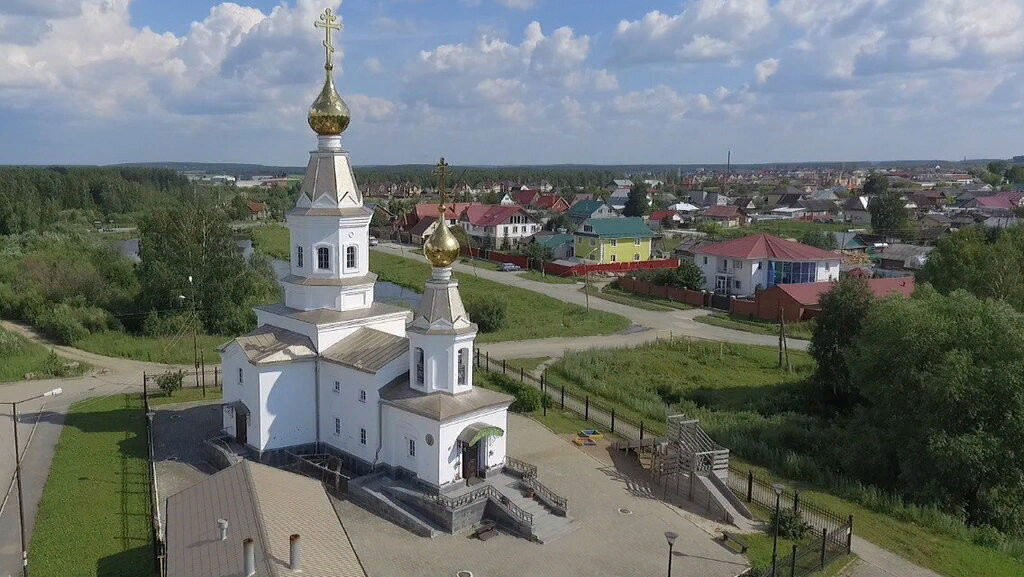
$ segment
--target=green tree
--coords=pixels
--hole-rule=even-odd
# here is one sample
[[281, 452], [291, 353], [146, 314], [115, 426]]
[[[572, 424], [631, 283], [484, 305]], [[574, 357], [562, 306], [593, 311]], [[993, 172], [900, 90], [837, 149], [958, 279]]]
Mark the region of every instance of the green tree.
[[623, 212], [624, 216], [631, 217], [644, 216], [649, 211], [649, 202], [647, 198], [647, 185], [643, 181], [639, 181], [631, 187]]
[[942, 294], [948, 294], [959, 289], [964, 289], [981, 298], [990, 298], [1004, 300], [1018, 310], [1024, 311], [1024, 226], [1013, 226], [990, 236], [981, 228], [971, 227], [940, 238], [917, 277], [919, 281], [929, 283]]
[[696, 230], [705, 234], [709, 240], [716, 241], [722, 237], [724, 233], [724, 228], [720, 223], [710, 220], [706, 220], [697, 225]]
[[835, 235], [828, 231], [818, 228], [810, 228], [800, 237], [800, 242], [804, 244], [826, 250], [836, 250], [838, 247]]
[[1024, 183], [1024, 164], [1015, 164], [1007, 170], [1006, 177], [1012, 184], [1020, 184]]
[[460, 226], [453, 226], [449, 228], [459, 242], [461, 249], [467, 251], [471, 248], [477, 248], [477, 242]]
[[869, 210], [871, 217], [871, 224], [874, 231], [884, 237], [908, 238], [911, 233], [909, 226], [909, 215], [906, 207], [906, 203], [901, 197], [899, 193], [886, 193], [873, 198], [869, 204]]
[[887, 176], [881, 173], [873, 172], [866, 179], [862, 188], [865, 195], [873, 196], [887, 194], [889, 187], [889, 181]]
[[979, 298], [963, 290], [944, 295], [922, 286], [912, 299], [888, 298], [871, 307], [848, 355], [851, 382], [867, 404], [863, 418], [880, 432], [863, 458], [885, 465], [875, 469], [887, 486], [897, 487], [913, 501], [938, 503], [948, 511], [960, 511], [972, 525], [989, 525], [1012, 534], [1024, 536], [1024, 458], [1020, 441], [1024, 434], [1024, 316], [1002, 301]]
[[205, 328], [216, 334], [236, 334], [246, 332], [254, 326], [255, 318], [251, 311], [253, 305], [278, 301], [280, 292], [267, 260], [256, 256], [247, 264], [236, 247], [226, 216], [208, 202], [198, 201], [166, 206], [148, 213], [139, 221], [141, 263], [137, 269], [141, 287], [141, 310], [173, 311], [194, 309]]
[[845, 355], [848, 348], [860, 332], [863, 320], [875, 299], [865, 279], [849, 277], [839, 281], [831, 290], [821, 296], [819, 300], [821, 311], [813, 325], [811, 342], [808, 351], [818, 364], [813, 379], [817, 396], [816, 400], [827, 406], [847, 405], [856, 399], [856, 393], [851, 386], [849, 369]]
[[530, 242], [518, 246], [517, 253], [528, 258], [531, 268], [539, 270], [543, 270], [543, 263], [553, 260], [553, 252], [550, 246], [536, 242]]
[[168, 397], [172, 396], [174, 392], [182, 388], [184, 377], [184, 371], [179, 369], [175, 371], [169, 371], [162, 374], [157, 377], [157, 385]]
[[987, 166], [987, 171], [993, 174], [997, 175], [1001, 178], [1004, 176], [1007, 170], [1007, 163], [1004, 161], [992, 161]]

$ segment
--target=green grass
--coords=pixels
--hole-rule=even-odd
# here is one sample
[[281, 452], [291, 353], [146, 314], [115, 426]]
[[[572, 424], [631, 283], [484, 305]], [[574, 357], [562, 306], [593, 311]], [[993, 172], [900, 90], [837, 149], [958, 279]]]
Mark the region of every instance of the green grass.
[[538, 358], [532, 358], [510, 359], [506, 359], [506, 366], [516, 370], [523, 369], [527, 373], [531, 372], [543, 363], [549, 360], [549, 357], [542, 357]]
[[[110, 331], [91, 334], [75, 344], [76, 348], [103, 355], [152, 362], [193, 366], [194, 350], [191, 334], [186, 334], [176, 340], [172, 337], [149, 337], [114, 331]], [[213, 365], [221, 362], [217, 347], [228, 341], [230, 337], [211, 335], [198, 335], [198, 346], [200, 353], [204, 355], [206, 364]]]
[[266, 224], [249, 228], [248, 231], [252, 238], [254, 247], [258, 249], [263, 253], [272, 258], [286, 260], [290, 260], [291, 256], [290, 243], [290, 233], [288, 228], [279, 224]]
[[601, 291], [601, 297], [610, 300], [614, 298], [630, 299], [633, 305], [641, 308], [650, 307], [650, 310], [688, 310], [695, 307], [688, 304], [627, 291], [618, 288], [614, 288], [611, 283], [603, 287]]
[[[471, 259], [463, 256], [458, 262], [467, 266], [474, 266], [479, 269], [494, 271], [498, 271], [498, 263], [477, 258]], [[422, 255], [422, 251], [419, 250], [417, 254]]]
[[532, 281], [553, 284], [574, 284], [579, 281], [576, 277], [560, 277], [555, 275], [543, 274], [537, 271], [530, 270], [518, 274], [519, 277]]
[[579, 291], [585, 294], [589, 293], [591, 298], [599, 298], [608, 301], [635, 307], [645, 310], [658, 311], [668, 311], [672, 308], [646, 301], [636, 295], [619, 291], [619, 294], [611, 291], [606, 292], [597, 288], [593, 285], [580, 287]]
[[153, 561], [145, 421], [138, 395], [120, 394], [112, 396], [86, 400], [74, 405], [66, 417], [40, 504], [29, 550], [29, 565], [35, 577], [80, 577], [96, 575], [150, 576], [155, 574]]
[[[712, 314], [698, 316], [693, 319], [697, 322], [746, 332], [778, 336], [779, 332], [778, 323], [757, 319], [751, 319], [720, 313], [710, 313]], [[802, 321], [786, 323], [786, 336], [792, 338], [809, 340], [812, 336], [813, 326], [813, 321]]]
[[149, 402], [151, 406], [155, 406], [173, 404], [197, 401], [213, 401], [222, 399], [222, 387], [214, 387], [208, 380], [206, 390], [206, 395], [204, 398], [202, 388], [194, 386], [191, 382], [181, 389], [168, 396], [158, 388], [149, 392]]
[[19, 335], [12, 332], [0, 329], [0, 382], [22, 380], [28, 372], [33, 374], [35, 378], [60, 377], [77, 376], [85, 373], [89, 368], [88, 364], [79, 362], [77, 366], [71, 369], [64, 366], [71, 361], [60, 356], [43, 346], [30, 341]]
[[[754, 567], [770, 567], [773, 547], [773, 538], [771, 534], [765, 533], [739, 535], [739, 538], [748, 544], [747, 556]], [[783, 560], [790, 555], [794, 544], [800, 545], [808, 543], [810, 538], [799, 542], [779, 537], [777, 549], [779, 562], [778, 569], [778, 576], [789, 576], [789, 566], [782, 567]], [[855, 555], [844, 555], [834, 560], [826, 566], [824, 570], [813, 573], [814, 577], [832, 577], [836, 575], [852, 561]]]
[[[569, 337], [612, 334], [628, 327], [630, 323], [625, 317], [601, 311], [588, 311], [583, 307], [563, 302], [535, 292], [505, 285], [474, 276], [470, 273], [455, 273], [455, 277], [459, 280], [461, 295], [467, 301], [486, 295], [496, 295], [507, 303], [506, 326], [496, 332], [479, 334], [476, 341], [481, 343], [553, 337]], [[370, 271], [378, 274], [379, 280], [386, 281], [417, 291], [422, 291], [425, 283], [430, 277], [430, 267], [426, 262], [375, 251], [370, 258]]]

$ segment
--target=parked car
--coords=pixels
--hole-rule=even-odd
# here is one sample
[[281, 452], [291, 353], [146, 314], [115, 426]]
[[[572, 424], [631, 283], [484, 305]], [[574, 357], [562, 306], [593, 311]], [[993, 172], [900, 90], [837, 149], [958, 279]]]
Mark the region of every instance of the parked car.
[[521, 267], [513, 263], [501, 263], [497, 266], [499, 271], [507, 272], [511, 272], [518, 271], [522, 270]]
[[374, 236], [370, 236], [369, 239], [369, 246], [377, 246], [379, 243], [378, 239]]

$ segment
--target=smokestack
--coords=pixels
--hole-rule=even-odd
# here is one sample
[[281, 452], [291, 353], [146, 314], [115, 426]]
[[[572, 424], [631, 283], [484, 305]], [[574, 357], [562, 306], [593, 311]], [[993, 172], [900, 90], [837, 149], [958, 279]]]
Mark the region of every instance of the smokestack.
[[252, 577], [256, 574], [255, 561], [255, 548], [253, 538], [247, 538], [243, 540], [243, 560], [244, 564], [243, 577]]
[[220, 532], [220, 540], [227, 540], [227, 530], [229, 525], [227, 520], [221, 518], [217, 520], [218, 525]]
[[300, 546], [300, 534], [291, 534], [289, 541], [289, 567], [293, 572], [297, 572], [301, 571]]

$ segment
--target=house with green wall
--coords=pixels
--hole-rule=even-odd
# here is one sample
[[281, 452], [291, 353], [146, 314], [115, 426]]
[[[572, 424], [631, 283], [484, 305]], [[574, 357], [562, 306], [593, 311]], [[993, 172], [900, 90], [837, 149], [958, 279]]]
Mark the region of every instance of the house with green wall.
[[574, 234], [574, 251], [577, 258], [603, 264], [619, 262], [640, 261], [650, 260], [652, 255], [652, 241], [654, 234], [641, 217], [629, 217], [627, 218], [593, 218], [585, 220]]

